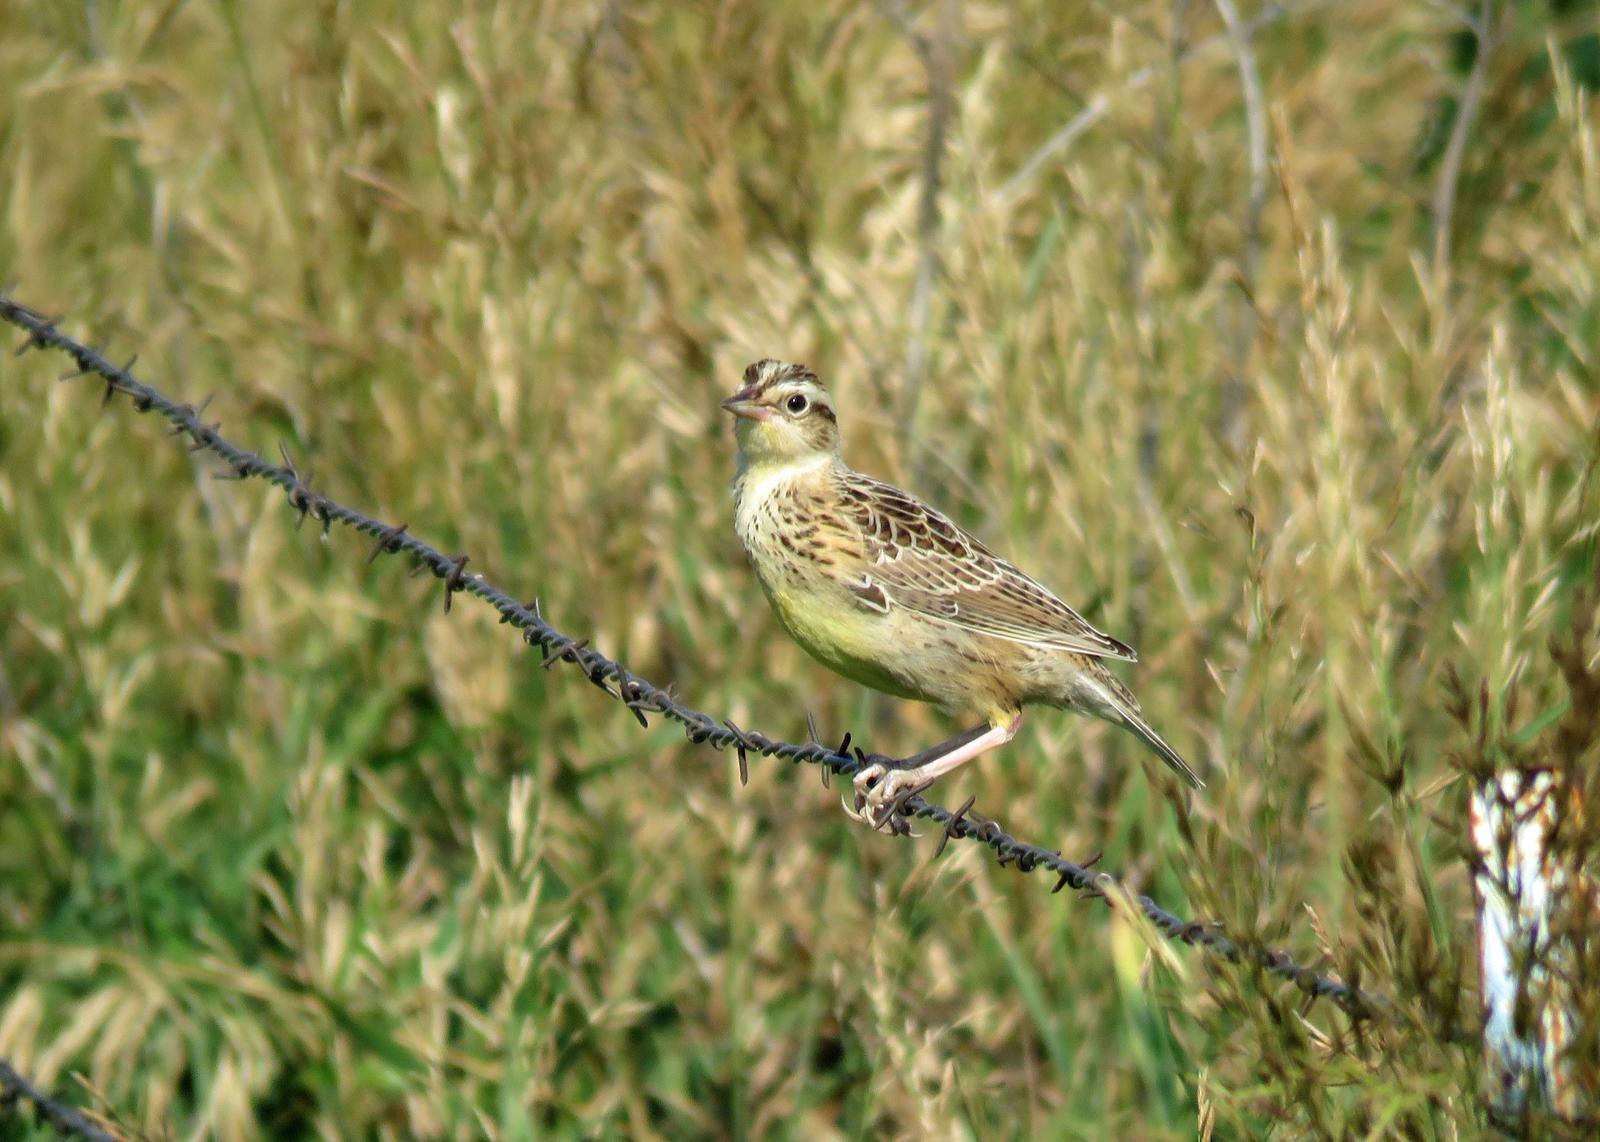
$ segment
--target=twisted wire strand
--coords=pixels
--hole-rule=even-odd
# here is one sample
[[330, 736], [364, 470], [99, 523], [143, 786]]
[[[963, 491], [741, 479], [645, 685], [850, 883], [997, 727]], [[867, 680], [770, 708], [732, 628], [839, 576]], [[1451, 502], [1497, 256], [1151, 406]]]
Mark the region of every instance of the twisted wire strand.
[[[627, 707], [644, 727], [652, 713], [682, 726], [689, 741], [737, 750], [741, 781], [747, 780], [749, 753], [821, 766], [825, 775], [851, 776], [862, 766], [860, 750], [852, 757], [848, 735], [837, 750], [814, 740], [796, 744], [744, 729], [680, 702], [668, 690], [634, 674], [581, 639], [567, 635], [544, 620], [537, 599], [524, 605], [479, 574], [466, 574], [467, 555], [450, 556], [408, 532], [407, 524], [388, 525], [315, 490], [284, 449], [278, 465], [235, 445], [220, 433], [220, 422], [204, 422], [203, 407], [176, 401], [132, 374], [137, 355], [120, 366], [58, 329], [60, 317], [49, 318], [0, 292], [0, 318], [28, 333], [16, 355], [38, 348], [57, 349], [72, 358], [78, 368], [62, 376], [63, 381], [92, 375], [104, 381], [106, 402], [119, 393], [127, 395], [139, 412], [156, 411], [174, 425], [173, 433], [190, 437], [190, 451], [206, 450], [223, 460], [228, 470], [221, 478], [260, 478], [283, 489], [302, 524], [308, 515], [319, 522], [325, 535], [336, 522], [377, 540], [368, 562], [385, 553], [407, 553], [444, 583], [446, 612], [456, 594], [474, 595], [499, 611], [501, 621], [519, 629], [525, 642], [540, 647], [546, 668], [562, 662], [577, 668], [590, 682]], [[1230, 964], [1252, 967], [1290, 983], [1311, 998], [1327, 998], [1355, 1020], [1399, 1016], [1393, 1001], [1297, 963], [1287, 952], [1232, 939], [1216, 925], [1185, 920], [1145, 895], [1126, 895], [1166, 938], [1208, 951]], [[940, 855], [950, 839], [971, 840], [988, 847], [998, 865], [1029, 874], [1042, 868], [1057, 875], [1052, 893], [1069, 888], [1095, 898], [1122, 891], [1117, 879], [1064, 858], [1059, 852], [1016, 838], [995, 821], [971, 813], [972, 799], [954, 811], [915, 795], [903, 803], [905, 815], [938, 824], [942, 833], [934, 856]]]
[[32, 1106], [38, 1118], [52, 1127], [63, 1136], [87, 1139], [91, 1142], [118, 1142], [119, 1136], [108, 1131], [78, 1110], [48, 1095], [4, 1060], [0, 1058], [0, 1111], [9, 1103], [24, 1102]]

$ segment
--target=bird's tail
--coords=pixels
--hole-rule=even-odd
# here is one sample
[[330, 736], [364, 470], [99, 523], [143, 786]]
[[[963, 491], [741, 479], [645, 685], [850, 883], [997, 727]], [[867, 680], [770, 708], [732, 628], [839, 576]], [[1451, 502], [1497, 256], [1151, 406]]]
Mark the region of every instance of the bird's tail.
[[1093, 676], [1105, 703], [1101, 716], [1124, 726], [1135, 734], [1176, 773], [1195, 789], [1203, 789], [1205, 783], [1179, 753], [1145, 720], [1135, 697], [1118, 679], [1102, 666]]
[[1134, 733], [1176, 773], [1195, 789], [1204, 788], [1205, 783], [1180, 754], [1153, 729], [1137, 710], [1119, 709], [1123, 724]]

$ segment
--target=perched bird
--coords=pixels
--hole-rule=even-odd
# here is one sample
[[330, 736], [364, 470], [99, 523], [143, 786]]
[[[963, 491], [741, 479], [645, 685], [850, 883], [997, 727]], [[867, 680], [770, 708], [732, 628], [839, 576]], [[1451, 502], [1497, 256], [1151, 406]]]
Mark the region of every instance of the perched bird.
[[1102, 661], [1106, 659], [1137, 660], [1133, 649], [1095, 629], [1050, 591], [911, 494], [847, 468], [833, 399], [807, 366], [765, 359], [747, 367], [741, 388], [721, 405], [735, 417], [738, 458], [734, 488], [736, 529], [760, 582], [784, 627], [810, 655], [850, 679], [893, 695], [935, 703], [953, 712], [980, 715], [985, 722], [916, 756], [897, 760], [873, 754], [856, 776], [854, 816], [875, 827], [904, 831], [903, 801], [959, 766], [1015, 737], [1024, 704], [1041, 704], [1078, 711], [1128, 728], [1194, 788], [1204, 785], [1192, 768], [1145, 720], [1135, 697]]

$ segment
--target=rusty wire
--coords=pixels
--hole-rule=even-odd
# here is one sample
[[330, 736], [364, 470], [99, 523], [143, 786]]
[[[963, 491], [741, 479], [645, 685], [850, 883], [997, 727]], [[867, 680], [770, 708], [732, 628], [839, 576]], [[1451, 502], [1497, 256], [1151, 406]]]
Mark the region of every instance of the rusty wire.
[[[537, 600], [523, 605], [480, 575], [466, 573], [467, 555], [449, 556], [409, 532], [406, 524], [388, 525], [317, 492], [284, 450], [277, 465], [221, 436], [220, 423], [202, 421], [204, 407], [178, 402], [132, 375], [133, 359], [120, 366], [59, 330], [60, 317], [48, 318], [0, 293], [0, 317], [28, 333], [17, 354], [36, 348], [56, 349], [70, 356], [78, 367], [61, 379], [95, 376], [105, 383], [105, 400], [125, 393], [139, 412], [155, 411], [174, 424], [174, 434], [189, 436], [191, 451], [209, 450], [228, 466], [221, 478], [261, 478], [283, 489], [302, 522], [308, 515], [319, 522], [325, 534], [337, 522], [376, 539], [369, 562], [381, 554], [406, 552], [444, 583], [446, 611], [456, 593], [476, 596], [497, 609], [503, 622], [520, 629], [525, 641], [540, 648], [546, 668], [560, 662], [575, 666], [590, 682], [630, 709], [643, 727], [652, 713], [681, 725], [690, 741], [737, 751], [742, 781], [747, 777], [747, 757], [751, 753], [821, 766], [825, 775], [852, 776], [862, 764], [862, 751], [850, 751], [849, 735], [837, 750], [812, 739], [804, 744], [781, 741], [695, 709], [588, 645], [587, 640], [566, 635], [543, 619]], [[1326, 998], [1357, 1020], [1399, 1014], [1392, 1001], [1299, 964], [1286, 952], [1232, 939], [1216, 925], [1187, 921], [1143, 895], [1126, 895], [1147, 920], [1167, 938], [1207, 950], [1228, 963], [1252, 967], [1291, 983], [1309, 999]], [[1122, 891], [1115, 878], [1064, 858], [1059, 852], [1016, 838], [995, 821], [971, 813], [972, 800], [953, 811], [914, 795], [902, 804], [905, 814], [941, 827], [936, 857], [951, 839], [973, 840], [990, 848], [998, 865], [1027, 873], [1045, 869], [1057, 876], [1052, 892], [1069, 888], [1100, 899]]]

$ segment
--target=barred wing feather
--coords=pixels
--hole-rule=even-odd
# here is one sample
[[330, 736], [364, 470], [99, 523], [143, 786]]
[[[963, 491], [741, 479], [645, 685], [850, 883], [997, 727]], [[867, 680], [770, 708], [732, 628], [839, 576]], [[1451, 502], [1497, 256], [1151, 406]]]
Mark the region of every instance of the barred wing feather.
[[1098, 631], [1049, 590], [994, 553], [964, 529], [900, 489], [850, 472], [841, 489], [845, 512], [860, 532], [866, 579], [857, 591], [967, 630], [1038, 647], [1099, 657], [1137, 661], [1136, 653], [1127, 645]]

